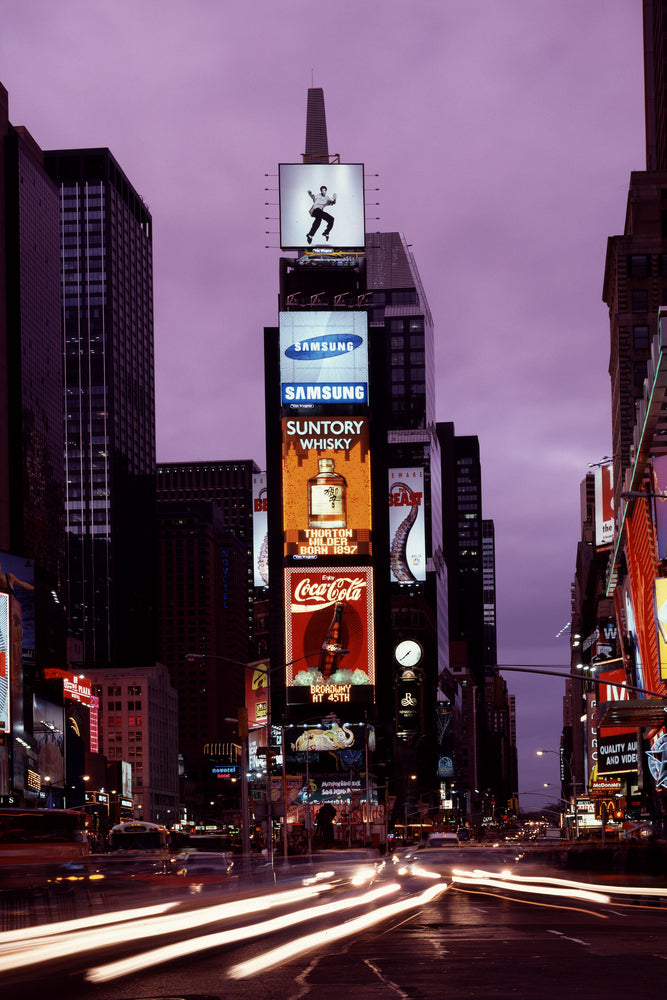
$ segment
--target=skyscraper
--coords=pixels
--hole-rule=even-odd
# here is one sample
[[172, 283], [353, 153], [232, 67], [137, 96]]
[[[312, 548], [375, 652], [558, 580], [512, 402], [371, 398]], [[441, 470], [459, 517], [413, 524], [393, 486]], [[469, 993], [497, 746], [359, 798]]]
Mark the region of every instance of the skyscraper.
[[61, 665], [64, 652], [64, 633], [61, 610], [64, 557], [62, 452], [63, 448], [59, 267], [58, 191], [45, 170], [42, 151], [25, 127], [10, 124], [8, 94], [0, 83], [0, 551], [33, 561], [35, 577], [35, 625], [37, 632], [33, 645], [40, 666]]
[[84, 664], [119, 667], [156, 662], [155, 594], [155, 518], [154, 505], [155, 435], [153, 316], [152, 226], [151, 213], [108, 149], [48, 151], [45, 155], [45, 166], [58, 187], [60, 198], [62, 313], [64, 353], [67, 580], [67, 604], [70, 634], [82, 643]]

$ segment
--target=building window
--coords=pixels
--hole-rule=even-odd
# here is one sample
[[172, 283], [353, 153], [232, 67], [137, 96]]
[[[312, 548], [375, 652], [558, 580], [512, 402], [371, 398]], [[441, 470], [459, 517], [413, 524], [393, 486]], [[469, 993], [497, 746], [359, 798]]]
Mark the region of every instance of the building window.
[[633, 327], [633, 346], [635, 350], [643, 350], [648, 349], [650, 345], [649, 338], [649, 327], [645, 325]]
[[631, 295], [631, 308], [633, 313], [644, 313], [648, 312], [648, 291], [644, 289], [633, 289]]
[[650, 259], [649, 255], [631, 255], [627, 258], [628, 272], [628, 277], [637, 278], [644, 278], [650, 275]]

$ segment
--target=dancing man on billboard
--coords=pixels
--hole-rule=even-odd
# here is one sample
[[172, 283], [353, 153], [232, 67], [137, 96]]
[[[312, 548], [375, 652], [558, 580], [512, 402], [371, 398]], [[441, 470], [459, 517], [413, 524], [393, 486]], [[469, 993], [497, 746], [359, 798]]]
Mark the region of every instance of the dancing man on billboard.
[[331, 197], [328, 196], [327, 187], [323, 185], [320, 188], [319, 194], [314, 194], [309, 189], [308, 193], [313, 203], [309, 210], [309, 214], [314, 220], [310, 231], [305, 238], [310, 245], [321, 224], [323, 220], [326, 222], [326, 227], [323, 233], [324, 238], [328, 241], [330, 233], [334, 223], [334, 218], [324, 210], [328, 206], [336, 204], [336, 196], [335, 192]]

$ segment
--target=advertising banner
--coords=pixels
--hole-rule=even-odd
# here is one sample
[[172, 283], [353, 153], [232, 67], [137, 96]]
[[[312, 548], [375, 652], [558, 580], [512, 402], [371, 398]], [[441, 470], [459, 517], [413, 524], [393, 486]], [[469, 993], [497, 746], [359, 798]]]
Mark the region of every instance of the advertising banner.
[[657, 633], [658, 655], [660, 678], [662, 681], [667, 680], [667, 578], [657, 578], [654, 583], [655, 618]]
[[389, 499], [390, 559], [391, 582], [409, 583], [426, 580], [425, 520], [424, 511], [424, 468], [389, 469]]
[[283, 510], [284, 554], [304, 557], [353, 556], [371, 554], [371, 493], [368, 419], [364, 417], [297, 417], [282, 419], [283, 457]]
[[613, 494], [613, 462], [595, 468], [595, 532], [596, 536], [595, 543], [597, 548], [609, 546], [613, 543], [614, 521]]
[[366, 312], [342, 311], [337, 312], [313, 311], [309, 312], [282, 312], [279, 317], [280, 329], [280, 361], [281, 403], [285, 406], [339, 405], [355, 403], [364, 405], [368, 403], [368, 326]]
[[667, 558], [667, 455], [652, 458], [651, 492], [657, 495], [655, 501], [655, 518], [658, 555], [658, 561]]
[[373, 607], [373, 577], [371, 567], [338, 568], [320, 567], [304, 569], [287, 568], [285, 572], [286, 674], [288, 704], [309, 704], [372, 703], [374, 696], [375, 672], [372, 619]]
[[35, 658], [35, 619], [34, 596], [34, 564], [32, 560], [5, 552], [0, 552], [0, 587], [17, 601], [12, 611], [13, 617], [18, 619], [21, 631], [22, 661], [27, 666], [33, 665]]
[[10, 705], [10, 646], [9, 623], [9, 594], [0, 593], [0, 733], [7, 733], [11, 731]]
[[[633, 772], [637, 770], [638, 758], [637, 732], [635, 727], [600, 727], [597, 734], [597, 773], [601, 776]], [[617, 668], [598, 673], [598, 684], [599, 702], [627, 701], [630, 693], [626, 687], [618, 686], [625, 683], [625, 671]]]
[[334, 723], [327, 726], [310, 726], [306, 727], [292, 726], [285, 727], [285, 755], [287, 767], [293, 770], [306, 771], [346, 771], [350, 768], [360, 768], [364, 767], [365, 747], [365, 728], [363, 724]]
[[253, 553], [254, 583], [255, 587], [267, 588], [269, 580], [268, 567], [268, 549], [267, 516], [268, 507], [267, 496], [267, 476], [265, 471], [257, 474], [253, 474], [252, 480], [253, 500]]
[[33, 698], [33, 734], [39, 750], [39, 768], [42, 781], [47, 780], [51, 787], [63, 787], [65, 782], [64, 747], [64, 708], [36, 695]]
[[245, 670], [246, 704], [248, 715], [248, 728], [253, 729], [267, 726], [267, 674], [269, 663], [257, 663], [254, 669]]
[[296, 250], [304, 248], [363, 249], [365, 245], [364, 180], [363, 164], [302, 164], [279, 164], [280, 245], [283, 250]]

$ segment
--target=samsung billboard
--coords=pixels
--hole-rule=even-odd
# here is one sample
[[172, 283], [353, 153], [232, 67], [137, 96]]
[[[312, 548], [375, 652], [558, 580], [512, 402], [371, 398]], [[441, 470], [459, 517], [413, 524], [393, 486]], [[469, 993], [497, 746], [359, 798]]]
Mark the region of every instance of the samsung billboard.
[[279, 164], [280, 245], [283, 250], [315, 249], [363, 250], [365, 245], [364, 188], [363, 164]]
[[320, 312], [280, 312], [280, 360], [281, 402], [283, 406], [311, 407], [315, 404], [335, 405], [368, 404], [368, 335], [367, 316], [365, 312], [347, 311], [335, 312], [324, 311]]

